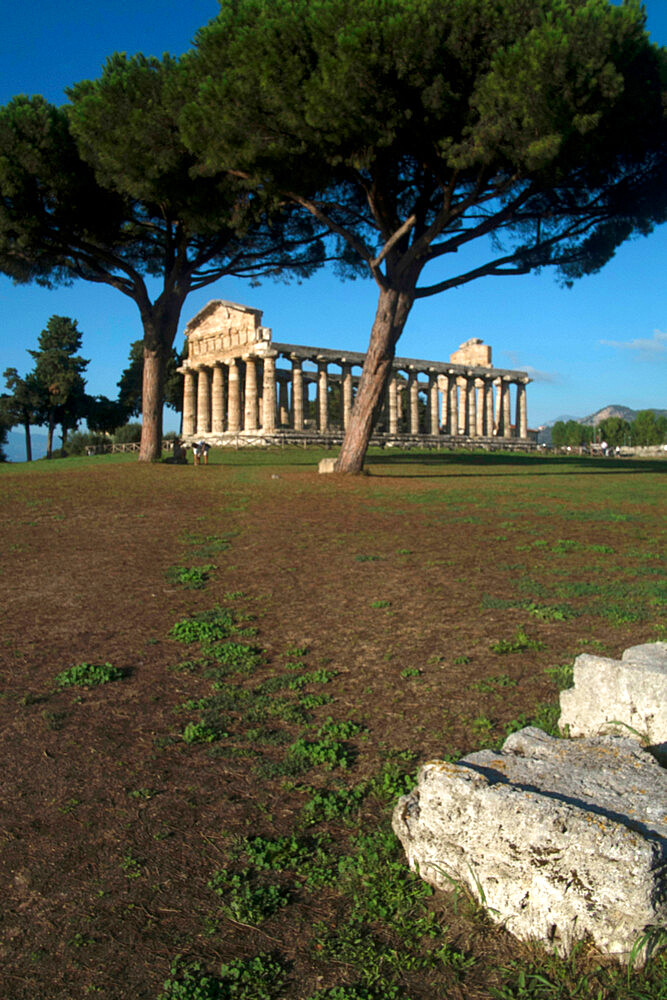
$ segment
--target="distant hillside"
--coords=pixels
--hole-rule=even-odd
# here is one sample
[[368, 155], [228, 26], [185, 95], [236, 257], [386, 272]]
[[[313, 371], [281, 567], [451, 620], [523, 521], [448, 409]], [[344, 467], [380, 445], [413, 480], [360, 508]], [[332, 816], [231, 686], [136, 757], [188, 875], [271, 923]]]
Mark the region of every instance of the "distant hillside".
[[[555, 423], [560, 421], [565, 422], [572, 420], [585, 425], [594, 425], [605, 419], [612, 417], [618, 417], [631, 423], [636, 418], [638, 411], [622, 405], [616, 404], [610, 404], [600, 409], [594, 413], [582, 418], [570, 415], [561, 415], [544, 425], [546, 427], [552, 427]], [[656, 416], [667, 415], [667, 410], [647, 407], [644, 409], [651, 410]]]

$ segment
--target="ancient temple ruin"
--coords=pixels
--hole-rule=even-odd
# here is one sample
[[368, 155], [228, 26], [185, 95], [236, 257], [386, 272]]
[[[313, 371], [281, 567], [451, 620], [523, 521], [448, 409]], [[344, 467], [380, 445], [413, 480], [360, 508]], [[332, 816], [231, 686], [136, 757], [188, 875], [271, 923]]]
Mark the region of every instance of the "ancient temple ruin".
[[[183, 435], [186, 443], [200, 437], [215, 445], [305, 441], [339, 443], [348, 423], [365, 354], [275, 342], [270, 329], [261, 325], [262, 311], [222, 300], [212, 300], [185, 327], [189, 353], [180, 370], [184, 376]], [[395, 357], [383, 407], [375, 428], [373, 441], [386, 444], [472, 444], [490, 447], [531, 447], [527, 424], [526, 387], [531, 380], [525, 372], [492, 368], [490, 347], [477, 339], [467, 341], [444, 362]]]

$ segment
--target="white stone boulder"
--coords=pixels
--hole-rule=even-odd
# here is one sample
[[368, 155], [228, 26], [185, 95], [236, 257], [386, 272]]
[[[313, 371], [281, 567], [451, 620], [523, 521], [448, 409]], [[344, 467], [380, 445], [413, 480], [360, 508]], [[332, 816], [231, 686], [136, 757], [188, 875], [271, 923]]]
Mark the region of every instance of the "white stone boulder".
[[667, 761], [667, 642], [656, 642], [627, 648], [619, 660], [586, 654], [579, 655], [574, 662], [574, 686], [560, 694], [561, 715], [559, 722], [562, 731], [567, 726], [571, 736], [592, 736], [615, 731], [629, 738], [643, 739], [661, 761]]
[[318, 474], [330, 474], [334, 473], [335, 469], [336, 458], [324, 458], [319, 461], [318, 467]]
[[494, 918], [520, 939], [539, 940], [567, 955], [576, 941], [590, 937], [600, 951], [626, 962], [637, 938], [648, 927], [667, 922], [667, 774], [651, 756], [629, 739], [607, 736], [573, 741], [553, 738], [531, 726], [508, 737], [500, 753], [488, 750], [471, 754], [455, 764], [434, 760], [421, 767], [416, 788], [397, 802], [392, 827], [404, 846], [410, 867], [436, 888], [451, 889], [453, 882], [465, 884]]

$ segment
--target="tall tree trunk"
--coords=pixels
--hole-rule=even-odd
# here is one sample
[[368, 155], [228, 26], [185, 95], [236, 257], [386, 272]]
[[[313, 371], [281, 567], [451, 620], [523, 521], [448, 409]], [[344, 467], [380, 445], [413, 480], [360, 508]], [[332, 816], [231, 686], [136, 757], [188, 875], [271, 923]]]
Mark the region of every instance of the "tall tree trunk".
[[160, 460], [162, 449], [162, 431], [166, 365], [176, 334], [182, 307], [187, 291], [181, 288], [178, 292], [164, 292], [152, 306], [147, 300], [141, 309], [144, 332], [144, 360], [142, 386], [142, 430], [139, 457], [139, 461], [152, 462]]
[[162, 445], [162, 426], [164, 395], [164, 378], [166, 359], [166, 352], [160, 344], [155, 348], [144, 347], [144, 359], [142, 389], [142, 429], [139, 456], [139, 461], [153, 462], [160, 460]]
[[372, 432], [382, 401], [382, 395], [391, 375], [395, 346], [403, 330], [414, 300], [414, 286], [407, 290], [385, 289], [381, 290], [368, 348], [357, 393], [335, 469], [337, 473], [357, 474], [361, 472]]
[[26, 453], [26, 461], [31, 463], [32, 459], [31, 434], [30, 429], [30, 422], [27, 418], [24, 422], [25, 435]]

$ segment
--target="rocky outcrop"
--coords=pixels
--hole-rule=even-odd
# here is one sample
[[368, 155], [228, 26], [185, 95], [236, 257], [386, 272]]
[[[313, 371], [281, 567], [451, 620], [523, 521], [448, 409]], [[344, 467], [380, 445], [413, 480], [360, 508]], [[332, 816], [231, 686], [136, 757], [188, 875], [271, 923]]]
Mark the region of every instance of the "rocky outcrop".
[[590, 937], [601, 951], [626, 961], [636, 940], [646, 927], [667, 922], [667, 774], [648, 753], [626, 738], [606, 736], [571, 741], [555, 739], [532, 727], [509, 736], [500, 752], [483, 751], [469, 755], [456, 764], [435, 760], [420, 768], [417, 787], [399, 801], [393, 816], [393, 828], [402, 842], [411, 868], [436, 887], [450, 889], [453, 882], [463, 883], [488, 909], [489, 914], [519, 938], [542, 940], [565, 955], [576, 941]]
[[667, 642], [657, 642], [626, 648], [620, 660], [585, 654], [577, 657], [574, 664], [574, 686], [560, 695], [561, 713], [559, 724], [562, 730], [568, 729], [570, 736], [592, 736], [616, 731], [647, 744], [662, 763], [667, 763]]

